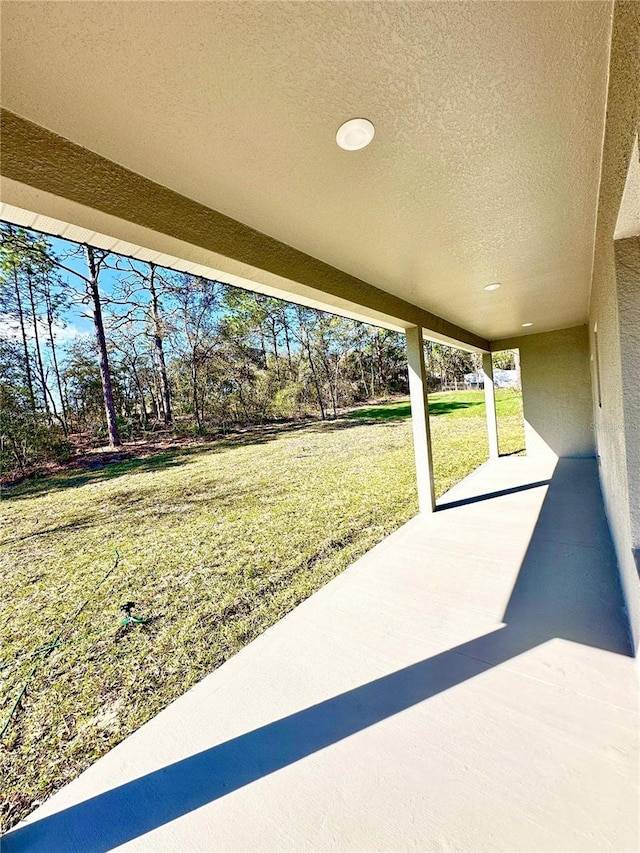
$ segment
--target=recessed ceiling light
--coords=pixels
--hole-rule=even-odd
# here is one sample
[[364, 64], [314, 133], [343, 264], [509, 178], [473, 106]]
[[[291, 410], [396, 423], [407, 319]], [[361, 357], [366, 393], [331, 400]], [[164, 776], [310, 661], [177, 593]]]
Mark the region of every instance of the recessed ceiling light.
[[373, 140], [375, 133], [375, 129], [373, 124], [369, 120], [361, 118], [354, 118], [343, 123], [338, 130], [336, 134], [336, 143], [343, 149], [349, 151], [353, 151], [361, 149], [365, 147]]
[[522, 324], [522, 327], [530, 327], [534, 324], [530, 322], [527, 322]]
[[484, 286], [484, 290], [487, 291], [494, 291], [500, 288], [502, 284], [498, 283], [494, 283]]

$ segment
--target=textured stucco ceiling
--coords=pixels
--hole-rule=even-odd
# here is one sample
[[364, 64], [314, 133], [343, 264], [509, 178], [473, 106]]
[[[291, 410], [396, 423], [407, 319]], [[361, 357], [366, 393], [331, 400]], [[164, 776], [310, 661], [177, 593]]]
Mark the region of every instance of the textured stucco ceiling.
[[[587, 317], [603, 129], [612, 6], [609, 2], [408, 3], [294, 2], [2, 2], [2, 106], [130, 169], [492, 340], [517, 334], [525, 321], [534, 322], [533, 331], [579, 324]], [[370, 148], [350, 154], [337, 148], [333, 137], [340, 122], [355, 115], [373, 120], [377, 135]], [[501, 280], [498, 292], [484, 293], [484, 284]]]

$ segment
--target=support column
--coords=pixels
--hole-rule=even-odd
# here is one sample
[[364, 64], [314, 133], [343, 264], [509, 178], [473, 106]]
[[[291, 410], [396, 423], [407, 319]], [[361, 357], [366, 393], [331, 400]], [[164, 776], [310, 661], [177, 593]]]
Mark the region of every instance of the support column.
[[486, 412], [487, 429], [489, 448], [489, 457], [491, 460], [498, 459], [499, 455], [498, 441], [497, 422], [492, 357], [491, 353], [483, 353], [482, 360], [482, 370], [484, 382], [484, 389]]
[[428, 405], [427, 386], [422, 329], [418, 327], [409, 327], [406, 332], [410, 398], [419, 505], [420, 512], [433, 512], [435, 508], [435, 496]]

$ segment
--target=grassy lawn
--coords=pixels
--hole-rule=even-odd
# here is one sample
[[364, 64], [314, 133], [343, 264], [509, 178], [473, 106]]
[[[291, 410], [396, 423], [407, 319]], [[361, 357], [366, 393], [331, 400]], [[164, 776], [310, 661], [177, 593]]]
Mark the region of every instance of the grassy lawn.
[[[488, 450], [486, 437], [484, 393], [477, 391], [430, 393], [429, 404], [436, 485], [436, 496], [440, 496], [488, 458]], [[502, 455], [524, 452], [524, 438], [521, 393], [506, 389], [496, 389], [496, 405], [499, 422], [499, 448]], [[352, 413], [347, 417], [370, 422], [391, 422], [397, 418], [410, 418], [410, 405], [407, 400], [379, 406], [367, 406]]]
[[[3, 500], [0, 563], [2, 582], [0, 727], [4, 724], [26, 680], [28, 685], [1, 743], [4, 830], [69, 780], [410, 517], [417, 510], [408, 402], [359, 409], [339, 421], [260, 431], [228, 440], [192, 445], [156, 455], [38, 480], [6, 492]], [[432, 427], [439, 495], [487, 458], [482, 392], [463, 392], [431, 395]], [[519, 395], [498, 391], [502, 453], [516, 452], [524, 446]], [[121, 604], [135, 601], [134, 613], [151, 620], [147, 623], [122, 625]], [[65, 623], [59, 644], [47, 657], [33, 652], [51, 643]], [[88, 602], [74, 621], [69, 621], [87, 598]]]

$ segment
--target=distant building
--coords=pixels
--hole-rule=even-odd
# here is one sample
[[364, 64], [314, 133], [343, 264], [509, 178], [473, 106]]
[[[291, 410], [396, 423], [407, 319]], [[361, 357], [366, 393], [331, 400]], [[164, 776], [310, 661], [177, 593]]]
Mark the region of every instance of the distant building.
[[[514, 369], [510, 370], [494, 369], [494, 386], [498, 388], [519, 388], [518, 371]], [[464, 375], [465, 386], [470, 389], [481, 389], [484, 387], [482, 375], [478, 373], [469, 373]]]

